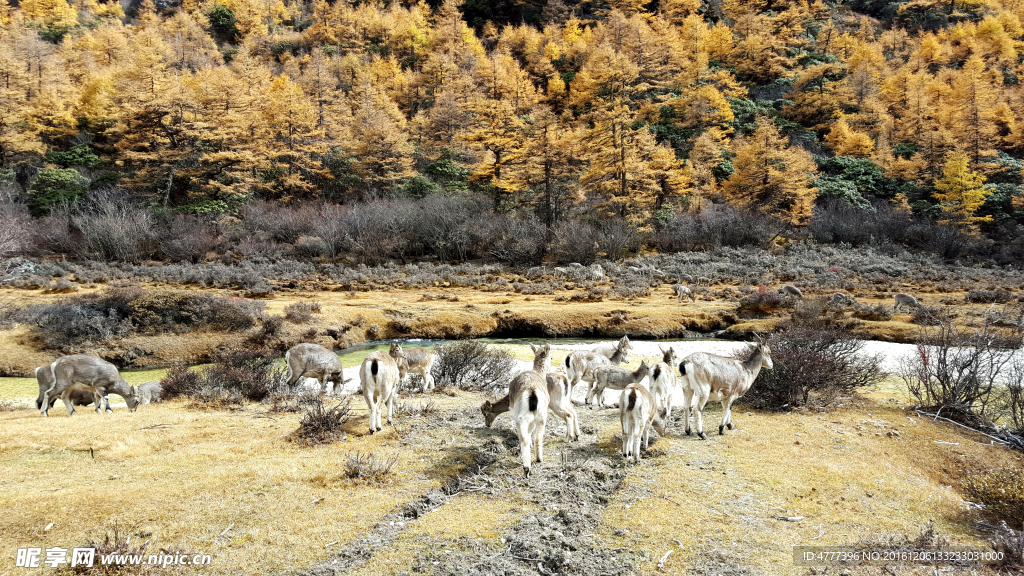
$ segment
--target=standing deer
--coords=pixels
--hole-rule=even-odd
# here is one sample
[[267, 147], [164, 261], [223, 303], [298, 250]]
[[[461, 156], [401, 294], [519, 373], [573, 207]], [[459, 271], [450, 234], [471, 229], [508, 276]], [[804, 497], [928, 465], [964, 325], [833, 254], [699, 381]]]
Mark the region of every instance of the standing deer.
[[600, 366], [594, 369], [594, 386], [586, 399], [586, 403], [591, 404], [591, 400], [596, 400], [599, 406], [603, 406], [603, 393], [605, 389], [622, 390], [630, 384], [640, 382], [650, 374], [650, 367], [645, 360], [636, 371], [631, 371], [626, 368], [608, 365]]
[[658, 409], [666, 411], [666, 417], [670, 417], [672, 404], [671, 399], [677, 385], [676, 368], [677, 354], [671, 346], [667, 349], [659, 347], [663, 354], [663, 360], [652, 367], [649, 380], [650, 384], [649, 391], [655, 399], [655, 403]]
[[543, 439], [550, 399], [547, 388], [546, 377], [550, 361], [550, 345], [546, 344], [542, 346], [530, 345], [535, 355], [533, 369], [519, 374], [510, 381], [508, 397], [511, 403], [510, 409], [513, 421], [513, 426], [519, 439], [521, 456], [524, 469], [524, 475], [529, 477], [534, 456], [538, 463], [542, 461], [543, 451]]
[[684, 284], [676, 284], [671, 287], [676, 297], [677, 303], [681, 303], [685, 299], [689, 299], [694, 302], [697, 300], [692, 290]]
[[801, 290], [797, 287], [791, 284], [787, 284], [778, 289], [778, 294], [785, 296], [791, 296], [798, 299], [803, 299], [804, 296]]
[[[546, 381], [549, 398], [549, 409], [566, 422], [566, 440], [578, 440], [580, 434], [579, 417], [569, 397], [569, 389], [567, 377], [556, 372], [549, 372], [546, 376]], [[481, 411], [485, 418], [485, 425], [490, 428], [497, 416], [510, 410], [510, 396], [506, 395], [495, 402], [485, 401], [481, 407]]]
[[[35, 368], [35, 374], [39, 388], [39, 394], [36, 401], [37, 409], [41, 410], [44, 394], [48, 390], [52, 387], [55, 381], [51, 365], [49, 364]], [[70, 396], [73, 406], [87, 406], [91, 404], [95, 401], [95, 397], [93, 393], [80, 389], [73, 389]], [[52, 407], [58, 398], [55, 396], [49, 397], [49, 407]], [[106, 409], [110, 412], [109, 403], [105, 398], [106, 404]]]
[[392, 357], [382, 351], [375, 351], [366, 356], [360, 367], [359, 373], [363, 394], [369, 410], [369, 424], [370, 434], [383, 430], [381, 413], [386, 403], [387, 407], [387, 421], [389, 425], [393, 422], [394, 407], [399, 373], [397, 365]]
[[893, 308], [894, 312], [901, 308], [907, 307], [920, 308], [920, 303], [917, 298], [909, 294], [903, 293], [898, 293], [894, 295], [894, 306]]
[[[50, 365], [54, 379], [53, 384], [43, 393], [38, 405], [43, 416], [47, 416], [50, 405], [50, 398], [62, 398], [70, 416], [75, 414], [70, 397], [75, 388], [93, 393], [97, 413], [102, 412], [101, 401], [110, 392], [121, 395], [125, 400], [130, 412], [134, 412], [138, 405], [136, 388], [128, 385], [113, 364], [94, 356], [82, 355], [72, 355], [59, 358]], [[111, 411], [108, 404], [105, 411]]]
[[634, 462], [639, 462], [642, 439], [644, 451], [648, 449], [650, 430], [652, 426], [656, 429], [661, 436], [665, 436], [667, 417], [665, 411], [659, 410], [651, 393], [641, 383], [633, 383], [624, 388], [620, 397], [620, 421], [622, 429], [622, 455], [628, 461], [631, 456]]
[[726, 425], [730, 430], [734, 428], [731, 417], [731, 407], [734, 401], [745, 394], [750, 387], [762, 368], [771, 369], [772, 363], [769, 346], [759, 342], [745, 359], [741, 360], [702, 352], [697, 352], [686, 357], [679, 363], [686, 415], [686, 434], [691, 435], [690, 415], [695, 409], [698, 435], [701, 439], [706, 439], [703, 428], [702, 411], [707, 401], [713, 396], [723, 404], [723, 415], [719, 433], [723, 435]]
[[[412, 348], [404, 349], [399, 343], [391, 343], [389, 354], [395, 359], [400, 371], [400, 383], [409, 372], [420, 374], [424, 380], [423, 391], [434, 389], [435, 383], [431, 372], [436, 356], [435, 352], [422, 348]], [[404, 362], [398, 362], [400, 358]]]
[[336, 354], [322, 346], [311, 343], [301, 343], [289, 349], [284, 356], [289, 369], [288, 386], [293, 386], [302, 378], [307, 377], [317, 379], [322, 387], [321, 393], [328, 393], [327, 382], [332, 382], [332, 392], [344, 385], [342, 364]]
[[566, 375], [569, 381], [570, 396], [572, 390], [581, 380], [589, 383], [588, 397], [594, 381], [593, 369], [602, 365], [618, 365], [629, 362], [628, 355], [632, 348], [627, 336], [623, 336], [616, 345], [606, 344], [598, 347], [593, 352], [579, 351], [574, 351], [567, 356], [565, 361]]

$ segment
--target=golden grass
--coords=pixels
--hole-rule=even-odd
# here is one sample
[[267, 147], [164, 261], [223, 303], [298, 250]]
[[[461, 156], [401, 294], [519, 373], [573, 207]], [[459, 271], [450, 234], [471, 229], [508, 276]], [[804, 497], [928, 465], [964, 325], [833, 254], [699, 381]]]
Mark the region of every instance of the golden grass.
[[[879, 533], [914, 537], [932, 520], [938, 533], [955, 542], [982, 546], [986, 543], [970, 532], [957, 480], [965, 462], [983, 461], [995, 465], [1023, 464], [1024, 458], [1003, 448], [979, 444], [953, 427], [937, 426], [914, 417], [914, 424], [894, 402], [862, 402], [859, 407], [830, 414], [755, 414], [733, 411], [739, 430], [722, 436], [714, 434], [721, 412], [704, 415], [708, 441], [685, 436], [678, 427], [655, 445], [669, 455], [645, 461], [629, 475], [625, 487], [605, 513], [602, 537], [607, 545], [644, 549], [653, 561], [637, 566], [640, 574], [655, 574], [657, 562], [668, 549], [676, 551], [664, 565], [670, 573], [685, 569], [715, 551], [740, 564], [748, 564], [767, 574], [792, 574], [792, 545], [850, 545]], [[804, 516], [800, 522], [779, 521], [774, 516]], [[629, 531], [618, 537], [612, 533], [617, 526]], [[885, 435], [894, 428], [900, 432], [898, 438]], [[959, 445], [937, 444], [935, 439]]]
[[[326, 543], [353, 541], [393, 508], [440, 484], [460, 467], [439, 465], [435, 443], [403, 441], [394, 427], [374, 436], [364, 435], [365, 405], [356, 398], [347, 442], [305, 449], [283, 439], [297, 427], [299, 415], [273, 415], [273, 419], [258, 417], [256, 406], [242, 412], [186, 410], [182, 401], [143, 406], [133, 415], [122, 409], [104, 416], [87, 411], [73, 418], [54, 410], [48, 420], [29, 410], [0, 413], [0, 421], [6, 433], [0, 441], [0, 506], [5, 512], [5, 530], [0, 533], [0, 549], [11, 550], [28, 545], [69, 547], [101, 535], [112, 524], [152, 533], [155, 544], [214, 554], [212, 571], [219, 574], [254, 573], [297, 569], [327, 555]], [[383, 485], [358, 485], [339, 479], [344, 455], [352, 450], [397, 454], [400, 459], [389, 481]], [[0, 559], [0, 572], [13, 565], [12, 554]], [[477, 400], [446, 399], [449, 404], [473, 403]], [[55, 525], [46, 533], [42, 529], [51, 522]], [[218, 537], [231, 524], [233, 529]]]

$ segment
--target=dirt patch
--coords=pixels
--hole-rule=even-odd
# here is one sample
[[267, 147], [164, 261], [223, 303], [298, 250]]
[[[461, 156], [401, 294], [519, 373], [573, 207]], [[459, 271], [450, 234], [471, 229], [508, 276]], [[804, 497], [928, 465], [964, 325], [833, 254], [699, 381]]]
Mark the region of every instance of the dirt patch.
[[[299, 574], [306, 576], [325, 576], [350, 572], [367, 562], [375, 553], [391, 544], [407, 527], [461, 495], [471, 494], [516, 501], [532, 511], [521, 518], [496, 541], [465, 538], [434, 542], [411, 559], [408, 571], [398, 574], [478, 574], [482, 575], [569, 574], [617, 575], [634, 573], [633, 563], [641, 554], [629, 549], [605, 547], [597, 536], [603, 512], [615, 492], [621, 488], [629, 470], [616, 453], [612, 443], [585, 441], [569, 444], [552, 443], [551, 438], [558, 437], [560, 422], [555, 416], [549, 419], [546, 460], [535, 467], [529, 479], [522, 477], [518, 440], [512, 431], [505, 428], [485, 429], [477, 409], [462, 409], [417, 422], [411, 429], [441, 425], [471, 429], [475, 432], [463, 445], [451, 444], [445, 450], [467, 456], [464, 467], [439, 490], [434, 490], [400, 506], [386, 516], [366, 535], [341, 549], [335, 557]], [[599, 411], [601, 420], [617, 418], [616, 410]]]

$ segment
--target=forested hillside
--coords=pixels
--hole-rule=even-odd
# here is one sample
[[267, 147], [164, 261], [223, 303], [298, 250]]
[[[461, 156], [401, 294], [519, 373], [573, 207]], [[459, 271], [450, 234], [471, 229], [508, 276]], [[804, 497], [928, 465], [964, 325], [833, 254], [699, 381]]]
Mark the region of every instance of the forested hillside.
[[[93, 0], [0, 0], [0, 174], [6, 223], [19, 223], [42, 249], [129, 260], [152, 256], [178, 258], [145, 234], [162, 225], [172, 239], [212, 237], [185, 257], [200, 258], [226, 230], [207, 227], [229, 215], [307, 255], [334, 257], [358, 244], [358, 229], [391, 226], [394, 233], [420, 216], [396, 222], [396, 213], [430, 214], [443, 235], [377, 257], [429, 254], [445, 259], [466, 257], [474, 236], [540, 236], [551, 242], [595, 245], [611, 258], [645, 243], [663, 249], [690, 249], [716, 243], [686, 231], [712, 220], [757, 230], [755, 242], [801, 232], [822, 241], [905, 243], [955, 256], [966, 245], [1000, 262], [1017, 261], [1024, 210], [1020, 179], [1024, 149], [1024, 94], [1019, 86], [1024, 52], [1024, 0], [855, 0], [838, 4], [817, 0], [519, 0], [428, 3], [307, 0], [192, 0], [131, 3]], [[132, 250], [88, 246], [90, 232], [120, 218], [121, 224], [143, 221]], [[510, 261], [540, 259], [546, 250], [541, 247], [491, 247], [488, 254]], [[601, 245], [609, 234], [629, 237], [614, 255]], [[459, 217], [477, 226], [443, 227], [434, 220]], [[331, 222], [347, 222], [335, 242], [324, 229]], [[288, 218], [306, 225], [279, 231]], [[558, 223], [576, 221], [573, 236]]]

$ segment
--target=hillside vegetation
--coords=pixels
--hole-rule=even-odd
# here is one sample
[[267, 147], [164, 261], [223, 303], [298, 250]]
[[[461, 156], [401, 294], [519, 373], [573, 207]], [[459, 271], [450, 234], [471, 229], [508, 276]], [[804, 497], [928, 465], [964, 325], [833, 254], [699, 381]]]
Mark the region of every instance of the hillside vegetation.
[[670, 251], [753, 244], [802, 235], [823, 242], [905, 244], [953, 257], [965, 251], [1003, 264], [1018, 261], [1024, 102], [1020, 88], [1024, 4], [1014, 0], [807, 2], [803, 0], [619, 0], [411, 3], [235, 0], [131, 3], [53, 0], [0, 1], [0, 177], [4, 194], [4, 253], [61, 253], [89, 259], [202, 261], [212, 252], [229, 261], [257, 257], [342, 258], [371, 263], [427, 256], [445, 261], [484, 257], [519, 264], [621, 257], [644, 246]]

